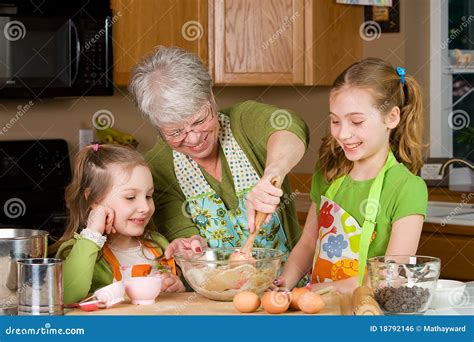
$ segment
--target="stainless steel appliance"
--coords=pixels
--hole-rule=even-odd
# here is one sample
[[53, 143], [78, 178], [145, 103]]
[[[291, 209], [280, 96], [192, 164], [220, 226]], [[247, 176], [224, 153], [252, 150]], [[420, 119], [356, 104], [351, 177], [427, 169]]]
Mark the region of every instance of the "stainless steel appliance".
[[5, 98], [21, 97], [27, 98], [70, 96], [113, 95], [112, 65], [112, 18], [109, 0], [50, 0], [44, 1], [0, 0], [0, 81], [0, 97]]

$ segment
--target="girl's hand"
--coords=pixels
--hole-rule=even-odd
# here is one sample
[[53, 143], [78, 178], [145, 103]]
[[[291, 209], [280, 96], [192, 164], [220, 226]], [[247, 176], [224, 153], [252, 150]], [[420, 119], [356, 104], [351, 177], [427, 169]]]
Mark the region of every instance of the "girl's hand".
[[277, 277], [272, 283], [272, 284], [269, 288], [270, 290], [275, 291], [279, 290], [281, 288], [285, 287], [285, 282], [284, 278], [280, 277]]
[[91, 210], [88, 217], [87, 224], [87, 228], [103, 235], [106, 234], [117, 233], [113, 225], [114, 219], [114, 212], [111, 208], [101, 205], [94, 205]]
[[165, 258], [170, 259], [176, 252], [181, 251], [192, 250], [193, 252], [198, 253], [202, 252], [202, 248], [206, 247], [208, 242], [199, 235], [195, 235], [189, 238], [179, 238], [172, 241], [168, 246], [165, 251]]
[[[264, 175], [256, 185], [247, 193], [246, 198], [248, 225], [249, 232], [252, 233], [255, 228], [255, 219], [256, 211], [271, 214], [275, 212], [280, 201], [281, 196], [283, 195], [283, 190], [271, 184], [271, 181], [274, 175], [268, 175]], [[268, 215], [265, 221], [266, 224], [270, 221], [271, 215]]]
[[165, 273], [161, 275], [162, 283], [161, 291], [164, 292], [185, 292], [185, 288], [179, 277], [171, 273]]

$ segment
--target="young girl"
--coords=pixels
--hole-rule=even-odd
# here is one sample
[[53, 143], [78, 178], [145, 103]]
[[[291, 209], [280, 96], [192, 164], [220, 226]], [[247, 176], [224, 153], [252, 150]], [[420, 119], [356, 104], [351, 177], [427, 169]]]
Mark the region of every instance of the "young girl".
[[154, 188], [151, 173], [146, 162], [138, 152], [122, 146], [94, 144], [81, 150], [76, 157], [73, 180], [66, 190], [66, 203], [70, 212], [70, 219], [64, 235], [52, 248], [53, 251], [59, 247], [56, 257], [64, 259], [63, 271], [64, 303], [78, 302], [97, 289], [110, 284], [114, 281], [119, 281], [124, 277], [149, 275], [152, 270], [165, 267], [171, 271], [163, 274], [162, 291], [184, 292], [184, 287], [176, 272], [174, 261], [160, 258], [168, 244], [165, 238], [150, 227], [149, 222], [155, 209], [152, 197]]
[[340, 293], [350, 292], [362, 282], [368, 257], [384, 255], [412, 255], [416, 252], [427, 207], [427, 189], [423, 180], [415, 175], [422, 165], [422, 147], [423, 113], [419, 86], [413, 78], [405, 75], [405, 68], [395, 68], [380, 59], [369, 58], [351, 66], [336, 79], [331, 89], [329, 101], [331, 134], [323, 139], [317, 170], [313, 176], [311, 192], [312, 204], [307, 218], [302, 236], [290, 255], [281, 275], [273, 284], [291, 288], [312, 268], [311, 283], [314, 290], [326, 286], [329, 281]]

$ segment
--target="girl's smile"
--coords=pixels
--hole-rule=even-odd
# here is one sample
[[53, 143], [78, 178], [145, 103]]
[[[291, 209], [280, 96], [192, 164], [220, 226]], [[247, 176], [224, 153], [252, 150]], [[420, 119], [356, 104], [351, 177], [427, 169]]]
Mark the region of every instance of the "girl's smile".
[[114, 226], [118, 234], [131, 237], [142, 235], [146, 226], [151, 218], [155, 209], [152, 197], [154, 187], [151, 174], [148, 168], [143, 166], [137, 166], [128, 172], [118, 165], [113, 165], [111, 168], [112, 181], [113, 185], [110, 191], [105, 198], [100, 204], [104, 205], [114, 210]]

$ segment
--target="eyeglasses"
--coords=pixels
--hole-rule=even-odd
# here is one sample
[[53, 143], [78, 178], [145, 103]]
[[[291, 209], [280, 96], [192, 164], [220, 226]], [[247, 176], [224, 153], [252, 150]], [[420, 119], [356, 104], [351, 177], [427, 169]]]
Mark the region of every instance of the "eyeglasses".
[[201, 109], [199, 112], [206, 111], [206, 115], [197, 120], [193, 123], [189, 125], [189, 129], [186, 127], [181, 129], [177, 129], [167, 132], [162, 131], [163, 135], [165, 136], [167, 140], [174, 142], [178, 142], [184, 140], [188, 133], [192, 131], [196, 132], [203, 130], [208, 123], [213, 119], [214, 115], [214, 111], [212, 107], [211, 102], [207, 102]]

